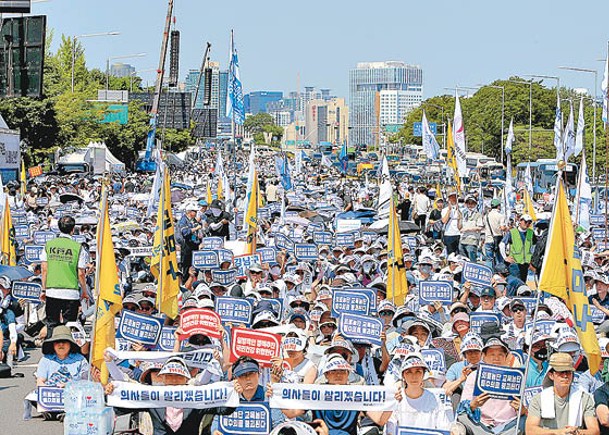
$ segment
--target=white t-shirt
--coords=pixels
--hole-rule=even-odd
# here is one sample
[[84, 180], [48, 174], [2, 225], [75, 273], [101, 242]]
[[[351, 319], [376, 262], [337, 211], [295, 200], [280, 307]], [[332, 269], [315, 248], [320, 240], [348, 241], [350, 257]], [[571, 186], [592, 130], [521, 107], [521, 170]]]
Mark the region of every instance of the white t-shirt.
[[450, 217], [446, 223], [444, 227], [444, 235], [449, 236], [459, 236], [460, 234], [458, 227], [459, 211], [457, 206], [453, 206], [452, 209], [445, 207], [442, 211], [442, 219], [447, 217], [450, 209]]
[[[398, 426], [403, 426], [414, 427], [424, 429], [432, 429], [449, 430], [453, 419], [452, 410], [444, 405], [432, 392], [425, 389], [423, 395], [415, 399], [408, 398], [404, 392], [402, 400], [388, 422], [388, 429], [392, 428], [397, 429]], [[397, 430], [393, 431], [388, 430], [387, 434], [397, 433]]]
[[502, 236], [503, 232], [500, 228], [507, 226], [505, 216], [496, 209], [492, 209], [483, 219], [484, 223], [485, 237], [485, 243], [493, 243], [493, 236]]

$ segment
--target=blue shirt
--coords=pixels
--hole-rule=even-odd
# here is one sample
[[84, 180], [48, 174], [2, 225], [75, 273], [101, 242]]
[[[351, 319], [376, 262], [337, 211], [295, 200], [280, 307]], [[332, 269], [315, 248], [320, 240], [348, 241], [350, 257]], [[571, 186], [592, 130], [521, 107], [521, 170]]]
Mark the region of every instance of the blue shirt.
[[462, 370], [469, 364], [466, 360], [464, 361], [460, 361], [455, 363], [450, 366], [446, 373], [446, 380], [449, 381], [454, 381], [460, 378], [462, 373]]
[[531, 358], [529, 365], [527, 376], [526, 386], [527, 388], [537, 386], [542, 386], [543, 380], [549, 369], [549, 364], [547, 360], [542, 362], [541, 368], [538, 367], [538, 363]]
[[87, 360], [82, 354], [70, 353], [64, 360], [60, 360], [55, 354], [48, 355], [44, 355], [38, 364], [35, 376], [46, 380], [46, 385], [52, 386], [56, 386], [60, 384], [65, 384], [72, 380], [83, 380], [87, 378], [89, 367]]

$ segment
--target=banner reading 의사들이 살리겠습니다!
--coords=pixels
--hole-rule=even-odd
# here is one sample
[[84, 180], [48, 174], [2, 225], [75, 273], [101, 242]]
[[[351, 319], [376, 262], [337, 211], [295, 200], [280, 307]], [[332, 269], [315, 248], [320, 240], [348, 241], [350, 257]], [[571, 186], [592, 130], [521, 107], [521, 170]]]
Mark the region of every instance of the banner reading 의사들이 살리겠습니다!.
[[107, 396], [107, 406], [135, 409], [175, 407], [174, 408], [206, 409], [220, 407], [239, 407], [239, 396], [231, 382], [219, 382], [201, 386], [190, 386], [186, 385], [176, 386], [151, 386], [126, 382], [113, 382], [114, 388], [113, 393]]
[[347, 411], [392, 411], [398, 406], [395, 397], [396, 388], [381, 386], [323, 385], [307, 384], [293, 384], [277, 383], [272, 386], [273, 394], [269, 402], [271, 408], [288, 409], [333, 410], [339, 409]]

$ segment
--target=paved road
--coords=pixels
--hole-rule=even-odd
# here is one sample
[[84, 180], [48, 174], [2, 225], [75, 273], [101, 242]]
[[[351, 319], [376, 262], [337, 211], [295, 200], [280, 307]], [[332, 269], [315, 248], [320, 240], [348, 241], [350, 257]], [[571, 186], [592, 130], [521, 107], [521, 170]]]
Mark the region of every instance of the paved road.
[[36, 369], [36, 365], [42, 355], [40, 349], [31, 349], [27, 350], [28, 359], [16, 365], [15, 372], [24, 373], [25, 377], [21, 378], [0, 379], [0, 411], [2, 416], [0, 433], [4, 434], [25, 435], [63, 435], [63, 424], [55, 421], [45, 421], [36, 413], [34, 413], [34, 418], [28, 421], [23, 421], [23, 400], [26, 395], [34, 389], [35, 383], [34, 373]]

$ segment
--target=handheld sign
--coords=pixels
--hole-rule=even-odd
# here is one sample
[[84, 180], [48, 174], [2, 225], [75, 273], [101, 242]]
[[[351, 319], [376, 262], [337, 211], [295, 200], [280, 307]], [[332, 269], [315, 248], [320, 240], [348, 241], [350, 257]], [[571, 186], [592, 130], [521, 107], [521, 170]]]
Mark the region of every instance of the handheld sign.
[[439, 349], [422, 349], [421, 353], [425, 361], [429, 367], [431, 371], [445, 373], [446, 369], [445, 358], [443, 350]]
[[534, 387], [529, 387], [524, 389], [523, 396], [523, 406], [527, 409], [529, 405], [532, 398], [543, 391], [544, 387], [542, 386], [532, 386]]
[[155, 346], [157, 343], [161, 333], [162, 327], [162, 321], [155, 317], [140, 314], [125, 310], [123, 310], [121, 316], [118, 327], [117, 334], [118, 338], [123, 338], [129, 341], [151, 346]]
[[12, 295], [17, 299], [23, 299], [36, 302], [40, 302], [41, 284], [33, 282], [26, 282], [14, 281], [12, 284]]
[[192, 251], [192, 265], [197, 269], [213, 269], [219, 267], [219, 261], [217, 252], [206, 250], [202, 250], [200, 251]]
[[332, 316], [336, 318], [340, 316], [343, 313], [347, 313], [365, 315], [369, 315], [371, 302], [368, 294], [358, 292], [358, 291], [334, 289], [332, 299]]
[[[536, 329], [536, 331], [538, 331], [544, 334], [551, 334], [553, 329], [556, 322], [553, 320], [538, 320], [535, 325]], [[524, 331], [526, 332], [530, 330], [533, 326], [533, 322], [529, 322], [524, 325]]]
[[224, 248], [224, 239], [221, 237], [206, 237], [202, 239], [202, 250], [214, 250]]
[[602, 214], [591, 214], [590, 217], [589, 222], [590, 220], [590, 225], [594, 226], [598, 226], [601, 227], [605, 225], [606, 221], [606, 216]]
[[287, 236], [281, 233], [275, 233], [274, 236], [275, 246], [279, 249], [285, 250], [289, 252], [294, 252], [294, 246], [295, 244], [293, 240], [292, 240]]
[[259, 248], [255, 251], [261, 256], [261, 262], [267, 264], [276, 262], [276, 251], [274, 248], [270, 247], [266, 247], [262, 248]]
[[24, 213], [13, 213], [11, 217], [13, 222], [13, 225], [27, 225], [27, 215]]
[[239, 279], [246, 278], [250, 266], [256, 263], [261, 264], [261, 258], [260, 254], [256, 253], [257, 254], [235, 256], [233, 260], [235, 267], [237, 270], [237, 278]]
[[45, 197], [38, 197], [40, 198], [36, 198], [36, 204], [37, 206], [42, 208], [46, 207], [49, 203], [49, 198]]
[[233, 261], [233, 252], [227, 249], [217, 249], [216, 251], [218, 255], [219, 262], [220, 264], [226, 262], [232, 263]]
[[406, 236], [405, 239], [410, 250], [416, 250], [416, 249], [418, 246], [418, 241], [416, 237], [412, 236]]
[[43, 245], [48, 241], [54, 239], [56, 236], [56, 234], [50, 231], [35, 231], [33, 234], [34, 243], [38, 245]]
[[346, 313], [340, 314], [339, 323], [339, 334], [353, 341], [364, 341], [368, 343], [380, 346], [382, 343], [380, 337], [384, 329], [383, 321], [375, 317], [354, 314]]
[[215, 301], [215, 309], [223, 323], [231, 322], [230, 323], [250, 325], [253, 306], [252, 302], [248, 299], [229, 297], [217, 297]]
[[313, 244], [296, 243], [294, 247], [294, 253], [297, 260], [302, 261], [316, 261], [318, 258], [318, 252], [317, 245]]
[[490, 397], [496, 399], [511, 400], [515, 397], [520, 396], [520, 388], [523, 381], [524, 383], [524, 369], [499, 366], [481, 363], [477, 371], [473, 397], [478, 396], [484, 393], [489, 393]]
[[452, 282], [442, 281], [421, 281], [419, 284], [419, 298], [421, 306], [428, 305], [440, 300], [443, 305], [450, 305], [453, 300], [453, 286]]
[[500, 315], [496, 313], [490, 312], [471, 312], [470, 315], [470, 332], [477, 334], [480, 334], [482, 324], [490, 322], [496, 323], [500, 327], [501, 323]]
[[41, 255], [44, 249], [44, 246], [34, 245], [26, 245], [24, 248], [24, 255], [26, 260], [31, 263], [40, 262]]
[[263, 403], [241, 404], [231, 415], [224, 415], [220, 416], [219, 423], [221, 433], [229, 435], [241, 435], [245, 434], [254, 435], [265, 435], [271, 433], [271, 425], [270, 410], [267, 403]]
[[164, 326], [161, 331], [160, 337], [154, 350], [166, 351], [173, 352], [176, 339], [174, 334], [177, 328], [178, 327], [174, 327]]
[[437, 429], [426, 429], [415, 427], [405, 426], [401, 426], [397, 428], [396, 435], [450, 435], [450, 431], [446, 431]]
[[354, 245], [355, 243], [356, 234], [354, 233], [339, 233], [335, 235], [335, 245], [341, 247], [350, 247]]
[[592, 235], [595, 240], [600, 240], [607, 239], [609, 231], [605, 228], [593, 228], [591, 232], [592, 232]]
[[519, 298], [524, 304], [528, 314], [533, 315], [535, 308], [536, 302], [536, 298], [530, 297], [526, 298]]
[[212, 272], [212, 281], [227, 286], [235, 282], [237, 274], [237, 271], [234, 269], [222, 270], [218, 270], [212, 269], [211, 274]]
[[39, 386], [37, 392], [38, 398], [37, 402], [39, 412], [41, 409], [47, 412], [52, 411], [63, 411], [64, 407], [64, 393], [65, 389], [60, 387], [44, 386]]
[[135, 257], [152, 257], [152, 246], [147, 246], [143, 247], [130, 247], [128, 248], [130, 252], [128, 256]]
[[367, 295], [370, 301], [370, 314], [375, 314], [377, 310], [377, 294], [376, 289], [372, 289], [363, 287], [350, 287], [342, 289], [352, 292], [362, 293]]
[[332, 233], [328, 232], [320, 231], [316, 231], [312, 233], [314, 243], [318, 245], [331, 245], [333, 241], [333, 237]]
[[605, 313], [596, 307], [594, 306], [589, 306], [590, 310], [591, 318], [593, 323], [598, 325], [604, 321], [606, 317]]
[[127, 207], [125, 210], [126, 217], [129, 219], [137, 221], [141, 215], [142, 213], [136, 208], [131, 207]]
[[271, 359], [275, 357], [279, 357], [281, 352], [281, 335], [266, 332], [242, 328], [231, 328], [231, 350], [230, 361], [234, 362], [241, 356], [249, 356], [256, 360], [263, 368], [272, 366]]
[[311, 233], [315, 231], [322, 231], [324, 230], [324, 226], [322, 223], [310, 222], [307, 227], [307, 232]]
[[468, 281], [474, 284], [483, 285], [487, 286], [491, 284], [491, 280], [493, 275], [492, 269], [485, 265], [469, 262], [464, 262], [462, 273], [462, 282], [466, 282]]
[[25, 239], [29, 237], [29, 226], [27, 225], [16, 225], [14, 226], [15, 232], [15, 237], [18, 239]]
[[199, 334], [218, 339], [222, 337], [220, 330], [220, 316], [215, 312], [209, 309], [202, 308], [200, 309], [189, 309], [183, 312], [180, 316], [180, 325], [183, 332], [182, 338], [187, 338]]

